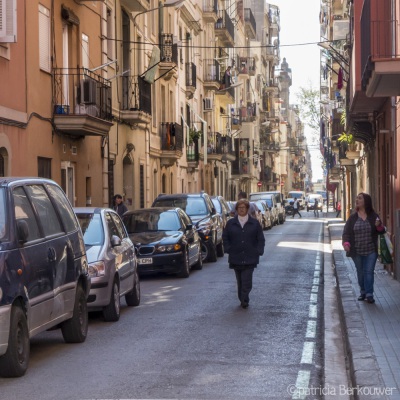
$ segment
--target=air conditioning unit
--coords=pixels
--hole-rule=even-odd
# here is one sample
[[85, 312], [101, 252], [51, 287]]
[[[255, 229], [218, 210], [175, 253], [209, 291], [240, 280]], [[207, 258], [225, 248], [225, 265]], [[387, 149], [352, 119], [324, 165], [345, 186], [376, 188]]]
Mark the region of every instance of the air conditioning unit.
[[209, 111], [213, 110], [213, 99], [210, 97], [205, 97], [203, 101], [204, 101], [204, 111]]
[[97, 87], [97, 83], [95, 80], [91, 79], [83, 79], [82, 81], [81, 79], [80, 90], [80, 99], [79, 103], [82, 104], [96, 104]]

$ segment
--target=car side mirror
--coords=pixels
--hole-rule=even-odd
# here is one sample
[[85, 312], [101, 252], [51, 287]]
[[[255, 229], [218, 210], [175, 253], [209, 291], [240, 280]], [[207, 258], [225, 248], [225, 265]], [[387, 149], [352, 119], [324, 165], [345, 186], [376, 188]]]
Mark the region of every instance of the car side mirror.
[[18, 220], [17, 223], [17, 230], [18, 240], [20, 243], [24, 243], [27, 242], [29, 235], [29, 230], [28, 226], [27, 221], [23, 220]]
[[213, 207], [211, 210], [211, 214], [214, 215], [217, 213], [215, 208]]
[[186, 226], [186, 230], [192, 230], [193, 229], [193, 225], [191, 224], [187, 224]]
[[118, 236], [114, 235], [112, 235], [111, 240], [111, 245], [112, 247], [116, 247], [121, 245], [121, 240]]

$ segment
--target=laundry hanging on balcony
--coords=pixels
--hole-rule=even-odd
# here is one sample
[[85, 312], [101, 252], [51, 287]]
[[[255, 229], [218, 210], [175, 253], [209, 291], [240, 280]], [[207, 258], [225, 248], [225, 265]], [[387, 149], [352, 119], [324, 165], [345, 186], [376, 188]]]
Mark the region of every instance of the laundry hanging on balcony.
[[337, 86], [338, 90], [341, 90], [343, 87], [343, 72], [342, 68], [339, 68], [338, 77], [338, 81]]

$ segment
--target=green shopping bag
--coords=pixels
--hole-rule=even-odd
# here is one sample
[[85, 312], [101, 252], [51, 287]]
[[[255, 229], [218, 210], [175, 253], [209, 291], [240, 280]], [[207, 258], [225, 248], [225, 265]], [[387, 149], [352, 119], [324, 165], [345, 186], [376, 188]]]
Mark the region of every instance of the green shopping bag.
[[392, 264], [393, 260], [388, 247], [385, 239], [385, 235], [379, 235], [378, 248], [378, 252], [381, 264]]

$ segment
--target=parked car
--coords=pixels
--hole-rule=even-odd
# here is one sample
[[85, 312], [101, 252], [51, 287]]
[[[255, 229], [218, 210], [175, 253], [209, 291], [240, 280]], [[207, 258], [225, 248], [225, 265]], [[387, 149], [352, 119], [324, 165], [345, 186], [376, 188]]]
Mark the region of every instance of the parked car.
[[223, 224], [223, 228], [225, 228], [227, 222], [231, 217], [231, 212], [230, 214], [231, 209], [230, 206], [222, 196], [212, 196], [211, 199], [217, 212], [221, 215], [222, 220]]
[[271, 217], [268, 205], [266, 203], [264, 200], [259, 200], [255, 202], [261, 212], [262, 218], [262, 225], [263, 229], [270, 229], [272, 228]]
[[318, 210], [321, 211], [323, 210], [323, 202], [324, 204], [323, 198], [321, 195], [317, 194], [309, 194], [307, 200], [307, 211], [314, 210], [315, 208], [315, 201], [317, 198], [318, 202]]
[[194, 269], [198, 270], [202, 269], [203, 261], [201, 250], [201, 241], [198, 233], [189, 216], [181, 208], [154, 207], [153, 208], [141, 209], [126, 212], [123, 216], [123, 221], [127, 229], [129, 235], [137, 250], [138, 269], [140, 275], [151, 274], [159, 272], [171, 273], [175, 273], [180, 277], [185, 278], [189, 277], [190, 269]]
[[18, 377], [24, 375], [28, 366], [30, 350], [30, 338], [45, 330], [59, 326], [65, 341], [71, 343], [85, 342], [88, 330], [87, 299], [90, 288], [90, 281], [87, 258], [82, 234], [78, 221], [66, 196], [60, 187], [51, 180], [36, 178], [0, 178], [0, 375], [4, 377]]
[[120, 298], [124, 296], [128, 306], [138, 306], [140, 302], [140, 285], [134, 246], [128, 235], [120, 216], [115, 211], [105, 208], [87, 208], [83, 207], [74, 209], [82, 230], [89, 264], [89, 273], [91, 277], [91, 288], [88, 300], [89, 311], [101, 310], [105, 321], [117, 321], [120, 317]]
[[222, 219], [217, 213], [212, 201], [207, 193], [202, 192], [193, 194], [161, 194], [155, 199], [152, 205], [154, 207], [178, 207], [184, 210], [193, 222], [200, 235], [202, 243], [202, 253], [203, 261], [215, 262], [217, 257], [224, 257], [224, 251], [222, 237], [223, 226], [222, 225]]
[[275, 198], [275, 196], [271, 194], [272, 195], [264, 195], [262, 200], [266, 203], [269, 209], [270, 213], [271, 220], [272, 226], [276, 225], [280, 222], [279, 221], [277, 206]]
[[266, 192], [261, 192], [251, 193], [249, 196], [250, 201], [253, 201], [262, 200], [266, 197], [268, 197], [271, 195], [275, 197], [275, 200], [277, 211], [279, 223], [282, 224], [285, 222], [286, 218], [285, 206], [284, 205], [285, 201], [283, 199], [283, 194], [279, 191], [268, 191]]

